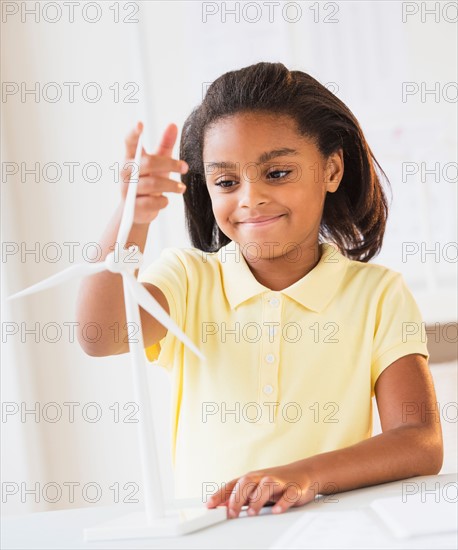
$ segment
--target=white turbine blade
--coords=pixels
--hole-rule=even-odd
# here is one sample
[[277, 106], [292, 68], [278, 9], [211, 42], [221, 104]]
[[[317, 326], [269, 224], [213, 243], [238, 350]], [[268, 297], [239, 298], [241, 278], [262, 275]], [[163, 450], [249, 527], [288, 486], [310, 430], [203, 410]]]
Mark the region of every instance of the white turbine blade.
[[128, 285], [132, 295], [139, 305], [149, 313], [171, 332], [184, 344], [196, 354], [201, 359], [205, 361], [206, 358], [190, 339], [174, 322], [166, 312], [141, 283], [139, 283], [131, 273], [123, 273], [123, 276], [127, 277]]
[[133, 223], [134, 217], [135, 203], [138, 184], [142, 151], [143, 134], [140, 134], [137, 146], [134, 160], [135, 164], [132, 168], [132, 170], [125, 202], [123, 212], [117, 237], [118, 244], [121, 250], [125, 247]]
[[100, 272], [106, 269], [104, 262], [96, 262], [98, 263], [86, 264], [78, 264], [70, 267], [40, 282], [14, 294], [8, 297], [8, 300], [15, 299], [30, 294], [55, 286], [63, 282], [76, 277], [82, 277]]

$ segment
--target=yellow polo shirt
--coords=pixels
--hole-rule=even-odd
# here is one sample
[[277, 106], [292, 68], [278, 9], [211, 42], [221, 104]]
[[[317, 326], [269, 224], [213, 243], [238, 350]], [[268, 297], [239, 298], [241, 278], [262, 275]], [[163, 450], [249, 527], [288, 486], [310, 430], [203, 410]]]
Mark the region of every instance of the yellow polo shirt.
[[206, 497], [230, 480], [254, 470], [282, 465], [317, 454], [349, 446], [370, 437], [372, 432], [372, 399], [375, 382], [383, 370], [400, 357], [414, 353], [429, 357], [420, 311], [401, 274], [377, 264], [349, 260], [328, 242], [320, 244], [321, 260], [306, 276], [282, 291], [272, 291], [255, 279], [237, 243], [231, 242], [216, 253], [205, 253], [195, 248], [168, 248], [140, 275], [139, 280], [158, 286], [167, 298], [171, 317], [207, 356], [203, 363], [170, 332], [157, 344], [146, 349], [147, 358], [166, 369], [171, 376], [172, 398], [172, 454], [175, 476], [175, 494], [177, 498]]

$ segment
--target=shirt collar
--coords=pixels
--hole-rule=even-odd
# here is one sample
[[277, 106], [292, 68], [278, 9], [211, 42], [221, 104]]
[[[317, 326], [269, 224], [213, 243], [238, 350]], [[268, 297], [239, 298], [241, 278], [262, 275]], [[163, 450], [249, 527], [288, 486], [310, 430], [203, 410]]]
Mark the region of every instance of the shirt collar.
[[[331, 300], [337, 291], [344, 276], [350, 260], [341, 254], [335, 246], [329, 243], [320, 243], [321, 256], [319, 262], [310, 272], [290, 286], [278, 292], [294, 300], [306, 308], [316, 312], [322, 311]], [[231, 308], [234, 309], [242, 303], [257, 295], [273, 291], [256, 280], [249, 267], [241, 251], [238, 243], [232, 241], [216, 252], [221, 265], [224, 289]]]

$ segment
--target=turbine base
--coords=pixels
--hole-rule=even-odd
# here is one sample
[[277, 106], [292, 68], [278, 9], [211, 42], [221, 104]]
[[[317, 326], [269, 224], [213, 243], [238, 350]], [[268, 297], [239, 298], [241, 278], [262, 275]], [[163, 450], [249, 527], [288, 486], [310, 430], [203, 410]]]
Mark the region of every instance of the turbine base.
[[165, 511], [165, 517], [156, 519], [148, 523], [145, 511], [136, 512], [113, 519], [92, 527], [83, 529], [85, 541], [92, 541], [165, 537], [176, 537], [199, 530], [227, 519], [226, 505], [211, 509], [207, 509], [202, 507], [186, 508]]

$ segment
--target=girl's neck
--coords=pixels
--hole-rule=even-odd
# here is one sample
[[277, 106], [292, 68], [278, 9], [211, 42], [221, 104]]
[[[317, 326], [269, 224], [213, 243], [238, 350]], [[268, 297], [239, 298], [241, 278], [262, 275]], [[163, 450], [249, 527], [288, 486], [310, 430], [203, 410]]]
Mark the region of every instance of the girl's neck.
[[[279, 291], [289, 287], [301, 279], [317, 266], [321, 256], [321, 252], [318, 241], [313, 247], [301, 247], [301, 254], [297, 251], [290, 250], [288, 255], [282, 255], [277, 257], [264, 259], [260, 258], [251, 259], [244, 256], [246, 262], [257, 281], [268, 288], [274, 291]], [[297, 259], [293, 259], [297, 252]]]

